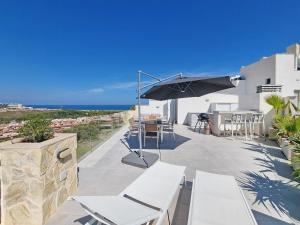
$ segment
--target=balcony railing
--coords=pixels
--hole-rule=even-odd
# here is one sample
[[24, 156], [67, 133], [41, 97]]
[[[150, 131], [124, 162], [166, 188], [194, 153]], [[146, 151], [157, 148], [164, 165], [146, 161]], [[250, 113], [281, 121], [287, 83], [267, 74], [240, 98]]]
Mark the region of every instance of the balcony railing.
[[260, 85], [258, 86], [257, 87], [257, 93], [270, 92], [281, 92], [282, 88], [282, 85]]

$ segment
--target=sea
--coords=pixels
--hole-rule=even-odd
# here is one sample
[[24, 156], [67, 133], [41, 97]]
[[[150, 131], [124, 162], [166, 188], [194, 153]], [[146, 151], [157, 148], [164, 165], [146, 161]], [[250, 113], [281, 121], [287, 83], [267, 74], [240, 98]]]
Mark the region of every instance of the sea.
[[75, 110], [128, 110], [133, 106], [131, 105], [25, 105], [25, 106], [34, 108], [35, 109], [58, 109]]

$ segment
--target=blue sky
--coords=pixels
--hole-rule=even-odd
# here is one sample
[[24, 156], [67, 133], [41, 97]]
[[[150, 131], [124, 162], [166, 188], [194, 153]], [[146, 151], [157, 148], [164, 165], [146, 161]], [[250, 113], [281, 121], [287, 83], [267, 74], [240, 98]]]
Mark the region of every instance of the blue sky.
[[189, 75], [214, 75], [235, 73], [239, 71], [240, 66], [249, 64], [262, 57], [284, 51], [286, 46], [300, 41], [300, 25], [299, 20], [300, 0], [255, 0], [183, 1], [141, 0], [137, 1], [71, 0], [48, 0], [26, 1], [2, 0], [0, 6], [0, 102], [17, 102], [28, 104], [135, 104], [135, 92], [136, 70], [141, 70], [161, 76], [182, 72]]

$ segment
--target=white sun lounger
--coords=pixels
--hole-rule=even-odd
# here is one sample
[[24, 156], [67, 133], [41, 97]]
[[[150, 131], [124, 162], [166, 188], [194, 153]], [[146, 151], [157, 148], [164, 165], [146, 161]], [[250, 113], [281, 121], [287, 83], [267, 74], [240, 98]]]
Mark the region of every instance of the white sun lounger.
[[117, 196], [76, 196], [72, 198], [80, 203], [83, 208], [94, 218], [86, 224], [92, 224], [97, 221], [110, 225], [139, 225], [156, 220], [156, 224], [158, 225], [162, 223], [175, 196], [179, 188], [181, 183], [185, 178], [184, 172], [186, 167], [169, 164], [162, 162], [156, 162], [153, 166], [148, 169], [141, 175], [122, 192]]
[[246, 200], [234, 177], [225, 175], [214, 174], [200, 171], [196, 171], [196, 176], [194, 180], [189, 214], [188, 225], [257, 225], [256, 221]]

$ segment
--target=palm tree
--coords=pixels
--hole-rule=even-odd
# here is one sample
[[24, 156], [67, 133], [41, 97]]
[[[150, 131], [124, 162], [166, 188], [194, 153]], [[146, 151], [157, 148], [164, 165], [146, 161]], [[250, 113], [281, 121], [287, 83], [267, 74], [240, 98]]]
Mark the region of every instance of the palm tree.
[[278, 115], [280, 111], [281, 110], [285, 107], [285, 103], [282, 97], [281, 97], [277, 95], [271, 95], [269, 96], [265, 99], [267, 103], [273, 107], [275, 111], [276, 114]]

